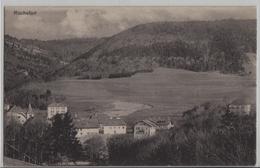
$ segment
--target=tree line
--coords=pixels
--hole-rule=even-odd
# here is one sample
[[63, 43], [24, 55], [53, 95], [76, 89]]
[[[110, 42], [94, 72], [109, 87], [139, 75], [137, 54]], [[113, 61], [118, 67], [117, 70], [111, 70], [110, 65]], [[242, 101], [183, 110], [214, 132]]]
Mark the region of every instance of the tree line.
[[[53, 117], [51, 122], [46, 122], [39, 118], [33, 119], [29, 121], [24, 125], [21, 125], [17, 123], [10, 123], [5, 126], [4, 133], [5, 137], [4, 142], [4, 154], [5, 156], [17, 159], [22, 160], [29, 161], [35, 164], [42, 165], [57, 165], [61, 164], [65, 162], [74, 162], [82, 157], [82, 149], [81, 145], [76, 137], [77, 132], [73, 124], [73, 120], [69, 112], [64, 115], [58, 114]], [[25, 160], [24, 156], [28, 156], [26, 160]]]
[[140, 165], [138, 166], [151, 165], [164, 166], [171, 165], [178, 166], [199, 165], [203, 166], [210, 165], [254, 165], [256, 160], [256, 123], [255, 116], [239, 115], [229, 111], [226, 107], [215, 107], [209, 104], [204, 109], [194, 108], [185, 114], [177, 127], [171, 130], [157, 134], [156, 136], [146, 139], [137, 140], [132, 137], [121, 135], [113, 137], [108, 141], [109, 165]]

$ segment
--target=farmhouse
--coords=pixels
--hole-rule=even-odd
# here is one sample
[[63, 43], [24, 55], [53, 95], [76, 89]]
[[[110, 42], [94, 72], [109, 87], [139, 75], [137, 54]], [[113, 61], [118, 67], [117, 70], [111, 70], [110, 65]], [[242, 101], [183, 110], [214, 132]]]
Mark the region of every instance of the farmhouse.
[[68, 106], [62, 103], [51, 103], [53, 104], [49, 104], [47, 110], [47, 118], [50, 119], [57, 114], [64, 114], [68, 112]]
[[105, 134], [111, 135], [116, 134], [126, 134], [126, 123], [122, 120], [119, 118], [111, 118], [104, 120], [100, 122], [100, 127], [104, 135]]
[[165, 130], [167, 130], [174, 127], [174, 124], [169, 120], [167, 120], [159, 118], [151, 118], [153, 119], [148, 119], [137, 122], [134, 127], [134, 138], [143, 138], [152, 136], [156, 134], [156, 131]]
[[158, 127], [156, 123], [152, 121], [148, 120], [144, 120], [137, 122], [134, 127], [134, 138], [140, 139], [138, 138], [144, 138], [149, 137], [155, 135], [156, 131], [157, 128], [158, 130]]
[[157, 130], [167, 130], [174, 127], [174, 123], [173, 125], [172, 121], [158, 118], [159, 119], [150, 119], [150, 121], [154, 122], [157, 126]]
[[244, 98], [242, 99], [237, 99], [235, 100], [228, 106], [231, 113], [232, 112], [237, 113], [241, 115], [249, 115], [251, 111], [251, 107], [252, 105], [249, 101], [249, 100]]
[[30, 103], [28, 109], [24, 109], [18, 106], [14, 106], [7, 112], [6, 113], [6, 118], [7, 122], [14, 121], [18, 123], [23, 124], [29, 119], [34, 117], [33, 111]]
[[99, 131], [100, 127], [98, 121], [99, 120], [93, 119], [86, 119], [82, 120], [76, 120], [75, 122], [75, 126], [77, 130], [77, 137], [79, 138], [90, 135], [99, 134]]

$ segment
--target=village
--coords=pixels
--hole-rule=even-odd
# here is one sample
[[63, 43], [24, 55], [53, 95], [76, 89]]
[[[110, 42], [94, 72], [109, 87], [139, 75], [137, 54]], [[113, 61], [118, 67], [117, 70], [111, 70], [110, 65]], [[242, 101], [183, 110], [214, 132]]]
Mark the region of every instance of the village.
[[[73, 118], [74, 125], [77, 131], [77, 135], [76, 136], [80, 141], [82, 143], [96, 135], [102, 136], [106, 138], [113, 135], [124, 134], [132, 134], [135, 139], [139, 139], [151, 137], [155, 135], [159, 132], [165, 130], [169, 130], [175, 126], [173, 122], [168, 118], [154, 117], [150, 117], [146, 119], [135, 122], [134, 125], [128, 125], [123, 119], [118, 116], [112, 117], [106, 116], [100, 117], [96, 114], [90, 117], [86, 118], [77, 117], [76, 113]], [[51, 119], [57, 114], [63, 115], [69, 112], [69, 111], [73, 114], [69, 109], [68, 105], [64, 103], [59, 103], [53, 102], [47, 106], [47, 110], [41, 110], [33, 109], [29, 102], [28, 107], [29, 108], [25, 109], [15, 105], [11, 106], [6, 103], [4, 107], [5, 115], [5, 123], [15, 122], [23, 125], [32, 120], [36, 117], [41, 117], [46, 122], [51, 124]], [[251, 103], [246, 99], [237, 99], [228, 105], [228, 107], [231, 112], [238, 113], [241, 115], [249, 115], [253, 107]]]
[[[125, 121], [119, 117], [100, 117], [95, 116], [88, 118], [78, 118], [76, 114], [75, 114], [73, 119], [74, 123], [77, 133], [76, 137], [82, 142], [83, 142], [92, 137], [96, 135], [104, 136], [105, 137], [109, 137], [113, 135], [124, 134], [132, 134], [136, 139], [145, 138], [153, 136], [158, 132], [162, 130], [167, 130], [173, 128], [174, 126], [173, 122], [169, 119], [165, 119], [160, 117], [154, 118], [149, 118], [142, 120], [138, 121], [132, 126], [127, 125]], [[5, 113], [6, 123], [15, 122], [23, 125], [32, 120], [36, 117], [39, 117], [39, 110], [33, 109], [30, 102], [27, 109], [16, 106], [5, 105], [4, 109]], [[45, 120], [46, 122], [51, 123], [51, 119], [57, 114], [62, 114], [60, 115], [66, 114], [69, 110], [69, 106], [64, 103], [55, 103], [48, 104], [47, 111], [42, 110], [40, 111], [41, 115], [40, 117], [46, 117]], [[43, 112], [45, 112], [46, 116], [42, 115]]]

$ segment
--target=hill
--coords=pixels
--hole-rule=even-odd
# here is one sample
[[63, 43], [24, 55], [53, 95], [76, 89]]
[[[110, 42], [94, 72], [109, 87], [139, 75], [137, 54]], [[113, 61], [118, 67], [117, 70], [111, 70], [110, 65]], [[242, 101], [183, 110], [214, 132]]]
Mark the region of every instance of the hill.
[[7, 91], [20, 86], [24, 83], [28, 81], [35, 80], [48, 80], [50, 74], [57, 69], [62, 67], [67, 64], [70, 60], [75, 58], [87, 51], [94, 46], [103, 41], [102, 38], [98, 40], [94, 38], [74, 39], [55, 40], [45, 41], [29, 39], [17, 39], [14, 37], [5, 34], [4, 41], [4, 51], [5, 57], [4, 61], [5, 67], [5, 91]]
[[103, 41], [103, 39], [91, 38], [75, 38], [73, 39], [51, 40], [44, 41], [38, 40], [26, 39], [22, 39], [21, 41], [23, 44], [36, 46], [43, 49], [47, 50], [52, 53], [53, 56], [59, 58], [61, 62], [66, 63], [75, 58], [86, 52], [93, 47], [99, 43]]
[[60, 75], [82, 76], [84, 78], [98, 79], [105, 77], [117, 77], [130, 76], [136, 72], [151, 71], [157, 66], [165, 67], [186, 69], [194, 71], [205, 71], [218, 70], [224, 73], [240, 73], [244, 71], [242, 64], [248, 59], [244, 52], [256, 52], [256, 20], [221, 20], [219, 21], [199, 21], [177, 22], [160, 22], [141, 24], [105, 39], [87, 52], [76, 58], [63, 68], [54, 73]]
[[54, 68], [59, 66], [59, 62], [57, 58], [53, 57], [49, 51], [32, 45], [29, 46], [24, 44], [19, 40], [11, 36], [5, 35], [4, 42], [4, 90], [7, 91], [17, 87], [28, 81], [35, 79], [36, 80], [42, 80], [46, 77], [45, 74], [53, 70]]

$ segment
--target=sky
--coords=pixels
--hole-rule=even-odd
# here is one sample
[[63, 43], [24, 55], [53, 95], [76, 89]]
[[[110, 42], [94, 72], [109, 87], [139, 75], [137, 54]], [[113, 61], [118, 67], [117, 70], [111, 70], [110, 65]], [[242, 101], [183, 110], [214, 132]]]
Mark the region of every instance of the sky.
[[[107, 37], [113, 35], [136, 25], [150, 22], [177, 21], [204, 20], [238, 19], [256, 19], [256, 7], [5, 7], [5, 33], [20, 39], [23, 38], [32, 39], [47, 40], [92, 37]], [[32, 12], [37, 12], [33, 15], [18, 15], [14, 13], [14, 11], [25, 12], [31, 11]]]

